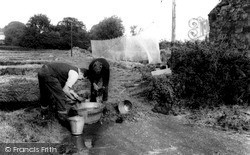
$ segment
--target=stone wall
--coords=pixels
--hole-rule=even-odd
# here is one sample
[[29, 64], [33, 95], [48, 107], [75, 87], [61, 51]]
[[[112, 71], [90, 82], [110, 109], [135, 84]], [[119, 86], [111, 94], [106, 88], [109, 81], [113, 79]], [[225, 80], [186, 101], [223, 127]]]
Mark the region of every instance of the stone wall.
[[222, 0], [209, 14], [209, 20], [210, 30], [209, 37], [210, 41], [226, 41], [230, 46], [235, 47], [241, 50], [247, 50], [249, 54], [250, 52], [250, 0]]

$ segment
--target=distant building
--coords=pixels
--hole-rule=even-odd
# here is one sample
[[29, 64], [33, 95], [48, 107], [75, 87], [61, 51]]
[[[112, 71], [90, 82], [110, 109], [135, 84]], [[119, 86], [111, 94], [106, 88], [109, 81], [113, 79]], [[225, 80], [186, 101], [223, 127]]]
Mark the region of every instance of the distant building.
[[5, 36], [3, 32], [0, 32], [0, 45], [3, 44], [4, 44]]

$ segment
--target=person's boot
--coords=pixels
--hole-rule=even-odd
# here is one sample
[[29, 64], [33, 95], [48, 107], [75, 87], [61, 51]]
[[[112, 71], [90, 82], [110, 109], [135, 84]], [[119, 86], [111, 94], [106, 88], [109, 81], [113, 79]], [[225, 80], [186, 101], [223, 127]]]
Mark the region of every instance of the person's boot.
[[69, 129], [70, 129], [70, 126], [68, 118], [69, 118], [67, 110], [63, 111], [57, 111], [57, 118], [60, 124], [65, 127]]

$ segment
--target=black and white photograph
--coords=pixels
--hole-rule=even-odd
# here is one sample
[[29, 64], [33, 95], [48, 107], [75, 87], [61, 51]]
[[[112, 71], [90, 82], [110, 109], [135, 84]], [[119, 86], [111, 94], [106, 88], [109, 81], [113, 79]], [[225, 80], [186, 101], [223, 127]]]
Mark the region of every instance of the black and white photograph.
[[250, 0], [4, 0], [0, 4], [0, 155], [250, 155]]

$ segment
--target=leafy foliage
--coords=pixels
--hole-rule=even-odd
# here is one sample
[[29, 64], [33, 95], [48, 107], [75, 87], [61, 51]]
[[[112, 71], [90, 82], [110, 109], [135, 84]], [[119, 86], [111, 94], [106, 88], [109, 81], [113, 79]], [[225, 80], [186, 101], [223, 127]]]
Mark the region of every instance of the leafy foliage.
[[222, 45], [217, 47], [210, 43], [204, 42], [186, 42], [186, 43], [175, 46], [172, 47], [172, 53], [171, 57], [169, 61], [170, 67], [173, 73], [174, 80], [173, 80], [176, 90], [177, 96], [181, 98], [187, 98], [195, 100], [195, 99], [204, 98], [208, 100], [212, 98], [219, 102], [208, 104], [225, 104], [229, 105], [240, 104], [248, 104], [250, 92], [249, 94], [250, 64], [250, 59], [245, 54], [234, 49], [227, 48], [227, 47]]
[[250, 59], [247, 55], [247, 51], [244, 51], [231, 48], [226, 44], [217, 44], [206, 42], [187, 42], [183, 43], [179, 42], [171, 42], [163, 41], [160, 43], [161, 49], [166, 49], [170, 48], [172, 52], [168, 64], [172, 71], [172, 76], [160, 76], [152, 77], [148, 72], [150, 73], [151, 69], [146, 70], [146, 72], [142, 72], [142, 80], [147, 82], [144, 84], [145, 90], [144, 89], [141, 94], [151, 100], [157, 101], [157, 103], [152, 110], [160, 113], [169, 114], [171, 108], [174, 113], [182, 112], [183, 108], [191, 110], [189, 115], [187, 115], [189, 121], [200, 124], [216, 127], [221, 127], [225, 129], [230, 129], [238, 131], [250, 131], [250, 123], [248, 114], [245, 113], [241, 110], [245, 107], [250, 106], [249, 102], [250, 100]]
[[20, 42], [20, 46], [28, 48], [39, 48], [39, 42], [38, 37], [39, 33], [37, 31], [35, 27], [29, 28], [26, 27], [25, 30], [25, 32], [23, 36], [22, 35], [22, 40]]
[[67, 17], [65, 18], [61, 21], [58, 23], [58, 27], [60, 30], [65, 29], [68, 31], [70, 31], [71, 30], [71, 26], [72, 26], [72, 30], [78, 32], [81, 31], [86, 31], [86, 26], [82, 23], [84, 22], [79, 21], [75, 18], [71, 17]]
[[72, 44], [73, 48], [75, 46], [85, 49], [87, 49], [90, 45], [90, 43], [87, 31], [86, 30], [86, 26], [82, 23], [84, 22], [78, 21], [76, 18], [68, 17], [59, 22], [55, 28], [55, 31], [59, 33], [60, 39], [61, 45], [60, 43], [60, 48], [67, 48], [67, 49], [71, 48], [71, 33], [72, 35]]
[[72, 17], [66, 17], [55, 26], [50, 23], [50, 19], [46, 15], [42, 14], [33, 15], [29, 20], [26, 25], [22, 24], [19, 22], [11, 22], [6, 28], [6, 41], [7, 45], [20, 46], [25, 48], [42, 49], [69, 49], [72, 47], [78, 47], [84, 49], [90, 49], [90, 39], [110, 39], [122, 36], [125, 30], [124, 26], [122, 24], [122, 20], [115, 16], [109, 17], [111, 18], [106, 18], [98, 24], [93, 26], [89, 32], [87, 32], [85, 24], [77, 19]]
[[164, 75], [162, 76], [155, 77], [151, 76], [146, 77], [145, 82], [146, 89], [144, 90], [142, 94], [144, 94], [148, 99], [156, 101], [159, 103], [166, 104], [166, 103], [171, 104], [173, 104], [173, 100], [174, 94], [170, 78]]
[[27, 24], [28, 29], [29, 28], [33, 28], [37, 30], [39, 32], [37, 33], [48, 32], [50, 29], [50, 22], [49, 18], [46, 15], [40, 14], [36, 15], [35, 15], [29, 19], [29, 20]]
[[91, 28], [90, 33], [91, 39], [100, 40], [110, 39], [119, 37], [123, 35], [125, 30], [124, 26], [122, 24], [122, 20], [116, 16], [112, 16], [108, 18], [106, 18], [100, 22], [96, 25], [95, 25]]
[[6, 26], [4, 27], [5, 43], [7, 45], [18, 46], [24, 33], [25, 28], [25, 24], [24, 24], [20, 22], [14, 21], [15, 22], [11, 22]]
[[133, 25], [131, 26], [130, 27], [130, 32], [132, 36], [136, 36], [136, 35], [140, 34], [140, 33], [143, 29], [138, 27], [137, 25]]
[[79, 21], [75, 18], [69, 17], [65, 18], [60, 22], [59, 22], [57, 26], [54, 26], [50, 24], [50, 20], [44, 15], [40, 14], [34, 16], [30, 18], [29, 22], [28, 22], [20, 44], [23, 47], [31, 48], [48, 49], [70, 49], [71, 47], [71, 34], [72, 36], [72, 47], [76, 46], [85, 49], [89, 48], [90, 44], [90, 42], [87, 31], [86, 30], [86, 26], [80, 21]]
[[170, 42], [166, 40], [161, 40], [159, 44], [160, 49], [167, 49], [173, 46], [174, 43], [172, 42]]
[[45, 46], [52, 42], [50, 39], [49, 41], [47, 37], [50, 32], [50, 21], [47, 16], [42, 14], [37, 14], [39, 15], [35, 15], [29, 19], [28, 23], [26, 24], [27, 26], [25, 30], [25, 32], [23, 36], [20, 44], [22, 47], [33, 48], [45, 48], [43, 47], [52, 48], [49, 46]]
[[138, 95], [146, 98], [147, 100], [152, 101], [155, 103], [153, 110], [152, 108], [153, 111], [165, 114], [169, 114], [169, 112], [173, 112], [174, 115], [175, 113], [174, 109], [173, 111], [173, 106], [178, 103], [177, 102], [175, 94], [171, 76], [165, 75], [156, 76], [152, 76], [151, 71], [154, 70], [155, 66], [151, 65], [147, 65], [146, 67], [142, 67], [138, 68], [138, 69], [142, 76], [141, 77], [141, 83], [139, 87], [139, 92], [136, 94]]

